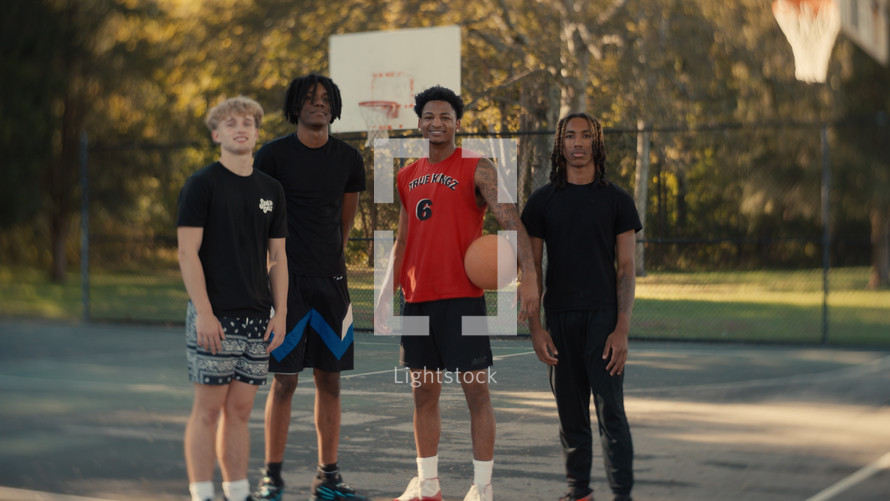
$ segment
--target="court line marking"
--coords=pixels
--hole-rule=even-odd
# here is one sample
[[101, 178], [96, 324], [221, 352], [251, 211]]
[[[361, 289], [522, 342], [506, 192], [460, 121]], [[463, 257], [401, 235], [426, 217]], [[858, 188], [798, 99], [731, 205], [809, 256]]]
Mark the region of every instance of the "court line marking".
[[890, 469], [890, 451], [875, 461], [861, 468], [852, 474], [830, 486], [814, 496], [807, 499], [807, 501], [827, 501], [869, 478], [884, 469]]
[[532, 350], [533, 351], [529, 351], [509, 354], [499, 355], [493, 357], [494, 360], [503, 360], [503, 359], [532, 354], [536, 353]]

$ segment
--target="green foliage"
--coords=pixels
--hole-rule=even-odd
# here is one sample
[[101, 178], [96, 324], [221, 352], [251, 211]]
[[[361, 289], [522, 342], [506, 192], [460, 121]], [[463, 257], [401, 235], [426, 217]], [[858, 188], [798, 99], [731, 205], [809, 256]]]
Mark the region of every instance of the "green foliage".
[[59, 76], [48, 70], [53, 63], [56, 48], [62, 36], [61, 19], [45, 3], [28, 0], [16, 0], [4, 4], [4, 15], [0, 21], [0, 45], [3, 49], [3, 56], [0, 60], [0, 72], [4, 76], [0, 82], [0, 142], [0, 148], [4, 153], [3, 183], [0, 183], [0, 229], [8, 229], [16, 224], [33, 218], [44, 206], [44, 198], [40, 190], [41, 174], [53, 160], [54, 110], [53, 96], [58, 94], [61, 84]]
[[[102, 259], [121, 266], [154, 240], [173, 237], [177, 193], [186, 177], [218, 155], [203, 124], [204, 113], [222, 98], [244, 93], [259, 100], [266, 111], [260, 142], [291, 132], [280, 113], [284, 88], [293, 77], [312, 71], [326, 72], [330, 34], [450, 24], [462, 26], [462, 94], [468, 105], [463, 131], [549, 131], [566, 109], [582, 107], [602, 118], [608, 129], [609, 177], [630, 192], [633, 187], [637, 120], [654, 125], [646, 220], [647, 238], [674, 239], [738, 238], [750, 241], [819, 233], [820, 145], [816, 128], [820, 122], [890, 110], [890, 75], [843, 37], [838, 40], [827, 85], [807, 85], [794, 81], [791, 52], [768, 7], [760, 0], [717, 2], [710, 0], [517, 0], [432, 2], [408, 0], [369, 3], [356, 0], [248, 0], [242, 1], [108, 0], [12, 0], [2, 21], [3, 78], [0, 89], [0, 144], [7, 153], [4, 183], [0, 183], [0, 251], [3, 261], [48, 267], [61, 248], [68, 264], [77, 261], [76, 223], [79, 195], [76, 139], [82, 129], [89, 134], [91, 233], [98, 239], [118, 239], [117, 252], [102, 251]], [[869, 209], [890, 213], [889, 127], [839, 124], [830, 131], [836, 185], [831, 218], [838, 233], [867, 234]], [[820, 253], [807, 243], [760, 247], [741, 256], [738, 245], [726, 243], [662, 252], [652, 263], [666, 268], [714, 266], [813, 265]], [[546, 134], [519, 137], [521, 201], [547, 178], [551, 137]], [[355, 237], [372, 238], [374, 229], [394, 229], [399, 207], [372, 204], [373, 176], [369, 175], [369, 191], [362, 199]], [[350, 245], [352, 262], [371, 262], [371, 245], [359, 240]], [[847, 263], [863, 264], [859, 251], [842, 254]], [[370, 174], [372, 153], [357, 141]]]

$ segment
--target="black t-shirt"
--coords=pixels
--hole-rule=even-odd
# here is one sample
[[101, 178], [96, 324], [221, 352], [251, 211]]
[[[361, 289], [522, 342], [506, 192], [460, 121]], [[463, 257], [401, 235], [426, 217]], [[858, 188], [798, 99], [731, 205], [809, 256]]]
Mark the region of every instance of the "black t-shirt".
[[312, 276], [337, 276], [346, 274], [342, 236], [342, 205], [344, 193], [365, 191], [365, 176], [363, 159], [356, 149], [332, 136], [324, 146], [314, 149], [303, 145], [293, 133], [266, 143], [256, 154], [254, 165], [280, 182], [284, 189], [287, 201], [288, 237], [286, 242], [288, 258], [289, 272]]
[[185, 183], [179, 195], [177, 226], [203, 227], [203, 236], [199, 254], [204, 272], [207, 292], [215, 315], [244, 317], [257, 316], [268, 318], [272, 304], [267, 267], [268, 239], [287, 237], [285, 198], [281, 185], [269, 176], [254, 169], [250, 176], [240, 176], [228, 170], [218, 161], [194, 173]]
[[568, 184], [562, 188], [556, 188], [552, 183], [539, 188], [530, 196], [522, 214], [522, 220], [530, 236], [544, 240], [547, 254], [547, 266], [545, 277], [544, 308], [551, 311], [568, 310], [600, 310], [617, 308], [616, 287], [616, 236], [629, 230], [640, 231], [642, 227], [633, 199], [627, 192], [610, 182], [604, 186], [591, 184], [583, 185]]

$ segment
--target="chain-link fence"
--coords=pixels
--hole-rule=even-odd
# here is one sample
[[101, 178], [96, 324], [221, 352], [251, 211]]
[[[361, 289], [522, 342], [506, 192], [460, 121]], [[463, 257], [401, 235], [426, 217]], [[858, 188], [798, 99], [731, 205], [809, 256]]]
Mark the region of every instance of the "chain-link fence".
[[[606, 129], [607, 177], [637, 198], [645, 228], [638, 236], [638, 276], [631, 334], [633, 338], [865, 345], [890, 343], [890, 290], [872, 276], [875, 255], [886, 251], [887, 237], [871, 219], [877, 209], [890, 219], [890, 209], [881, 194], [890, 190], [890, 128], [878, 123], [835, 124], [825, 127], [821, 124], [780, 124], [746, 127], [730, 125], [688, 129], [644, 127], [640, 130]], [[88, 316], [93, 319], [182, 322], [187, 298], [177, 269], [174, 231], [175, 197], [188, 170], [161, 180], [137, 200], [137, 209], [115, 214], [104, 201], [101, 189], [91, 195]], [[374, 297], [373, 230], [396, 230], [399, 203], [379, 204], [374, 201], [373, 153], [364, 146], [364, 137], [344, 138], [364, 153], [369, 191], [363, 195], [346, 256], [356, 329], [372, 330]], [[549, 134], [500, 134], [519, 144], [519, 182], [517, 197], [521, 205], [531, 191], [545, 183], [550, 169], [546, 163], [553, 140]], [[190, 162], [193, 171], [202, 165], [180, 147], [154, 150], [160, 162]], [[171, 222], [165, 231], [141, 232], [151, 217], [162, 217]], [[884, 156], [882, 164], [867, 161], [859, 145], [863, 141]], [[96, 178], [111, 160], [107, 152], [97, 155], [102, 166], [90, 165], [91, 178]], [[488, 215], [485, 231], [497, 231], [497, 223]], [[133, 228], [133, 232], [111, 234], [104, 228]], [[829, 225], [823, 225], [823, 201], [827, 199]], [[635, 190], [637, 173], [647, 189]], [[493, 294], [489, 299], [490, 311], [495, 309]]]

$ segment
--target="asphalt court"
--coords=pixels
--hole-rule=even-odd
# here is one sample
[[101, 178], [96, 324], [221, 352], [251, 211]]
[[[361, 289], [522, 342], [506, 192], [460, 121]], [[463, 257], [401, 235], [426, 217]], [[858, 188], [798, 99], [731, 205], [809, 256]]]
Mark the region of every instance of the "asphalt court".
[[[636, 449], [636, 500], [890, 500], [890, 350], [714, 344], [633, 342], [625, 383], [627, 408]], [[181, 438], [191, 405], [192, 389], [186, 378], [182, 327], [99, 324], [72, 325], [0, 318], [0, 501], [188, 500]], [[397, 367], [398, 339], [357, 332], [356, 370], [344, 374], [340, 463], [346, 480], [376, 500], [389, 500], [400, 493], [415, 471], [410, 386], [404, 370]], [[543, 365], [535, 358], [527, 338], [493, 340], [492, 396], [498, 422], [493, 487], [497, 499], [556, 500], [564, 489], [555, 409]], [[446, 384], [442, 397], [443, 430], [440, 448], [440, 475], [446, 501], [462, 500], [472, 478], [468, 415], [459, 384]], [[306, 377], [297, 391], [285, 465], [286, 501], [307, 499], [316, 456], [311, 378]], [[250, 482], [255, 485], [262, 462], [262, 408], [268, 386], [260, 389], [251, 419]], [[609, 499], [598, 443], [595, 447], [593, 478], [597, 500]]]

